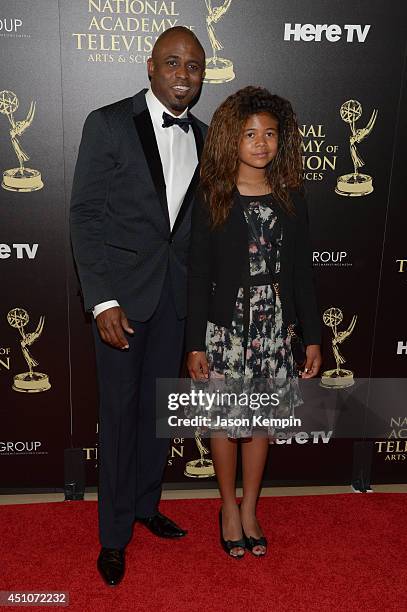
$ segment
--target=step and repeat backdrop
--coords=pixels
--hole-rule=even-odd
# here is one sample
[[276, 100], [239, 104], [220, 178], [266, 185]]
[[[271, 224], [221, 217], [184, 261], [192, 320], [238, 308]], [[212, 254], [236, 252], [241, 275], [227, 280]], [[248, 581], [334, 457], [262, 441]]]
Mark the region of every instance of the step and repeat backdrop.
[[[355, 2], [347, 0], [224, 0], [0, 0], [0, 235], [0, 487], [62, 487], [64, 448], [85, 448], [88, 486], [97, 483], [97, 392], [90, 317], [84, 313], [70, 248], [68, 221], [70, 190], [83, 123], [90, 110], [134, 94], [148, 85], [146, 63], [158, 34], [175, 25], [185, 25], [197, 34], [207, 53], [206, 81], [194, 113], [207, 123], [218, 104], [228, 95], [249, 84], [264, 86], [290, 100], [297, 112], [303, 143], [303, 173], [308, 194], [314, 265], [324, 332], [323, 383], [335, 408], [340, 411], [346, 391], [329, 388], [339, 373], [345, 384], [365, 380], [361, 410], [375, 400], [377, 414], [383, 407], [382, 436], [373, 441], [373, 482], [405, 482], [407, 461], [407, 420], [404, 400], [371, 388], [370, 379], [401, 379], [406, 376], [407, 330], [405, 323], [407, 284], [406, 210], [404, 149], [407, 138], [405, 78], [406, 10], [403, 0], [393, 0], [390, 12], [383, 1]], [[277, 483], [345, 483], [351, 480], [353, 441], [351, 437], [337, 438], [326, 428], [278, 439], [272, 446], [265, 480]], [[188, 487], [208, 482], [214, 477], [206, 440], [174, 438], [164, 481]], [[369, 427], [364, 427], [358, 437], [369, 436]]]

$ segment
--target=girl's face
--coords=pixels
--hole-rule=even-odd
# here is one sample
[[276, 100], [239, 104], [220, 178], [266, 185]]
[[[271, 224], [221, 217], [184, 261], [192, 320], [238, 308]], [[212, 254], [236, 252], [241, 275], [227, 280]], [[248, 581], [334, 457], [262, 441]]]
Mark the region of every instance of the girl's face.
[[267, 112], [260, 113], [251, 115], [247, 120], [243, 128], [238, 152], [240, 163], [249, 168], [258, 169], [264, 169], [273, 159], [277, 155], [278, 147], [278, 121], [274, 116]]

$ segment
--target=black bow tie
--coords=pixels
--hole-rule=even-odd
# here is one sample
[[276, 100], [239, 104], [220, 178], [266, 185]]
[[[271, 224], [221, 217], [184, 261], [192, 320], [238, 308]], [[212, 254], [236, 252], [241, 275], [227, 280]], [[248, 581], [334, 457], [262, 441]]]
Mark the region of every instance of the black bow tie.
[[185, 133], [188, 133], [190, 125], [192, 125], [192, 119], [188, 117], [180, 118], [172, 116], [165, 112], [163, 112], [163, 122], [162, 127], [166, 128], [170, 127], [174, 125], [178, 125]]

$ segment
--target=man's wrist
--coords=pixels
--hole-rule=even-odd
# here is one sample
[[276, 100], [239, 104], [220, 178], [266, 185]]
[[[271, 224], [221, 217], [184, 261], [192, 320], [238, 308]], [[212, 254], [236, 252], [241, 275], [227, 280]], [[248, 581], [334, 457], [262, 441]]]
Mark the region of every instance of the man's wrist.
[[96, 319], [99, 314], [108, 309], [114, 307], [118, 307], [120, 306], [117, 300], [109, 300], [96, 305], [95, 305], [92, 311], [94, 318]]

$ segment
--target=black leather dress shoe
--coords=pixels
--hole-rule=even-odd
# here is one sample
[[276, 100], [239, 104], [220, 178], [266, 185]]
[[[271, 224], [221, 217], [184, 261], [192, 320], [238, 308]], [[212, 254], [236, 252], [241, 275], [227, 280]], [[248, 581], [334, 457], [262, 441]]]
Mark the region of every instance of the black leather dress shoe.
[[125, 558], [124, 549], [114, 549], [101, 547], [102, 548], [97, 561], [97, 566], [100, 573], [106, 584], [110, 586], [115, 586], [122, 580], [125, 570]]
[[160, 537], [165, 538], [179, 538], [185, 536], [187, 533], [187, 531], [182, 529], [177, 525], [170, 519], [159, 512], [156, 513], [156, 514], [150, 517], [136, 519], [141, 523], [147, 527], [151, 532]]

